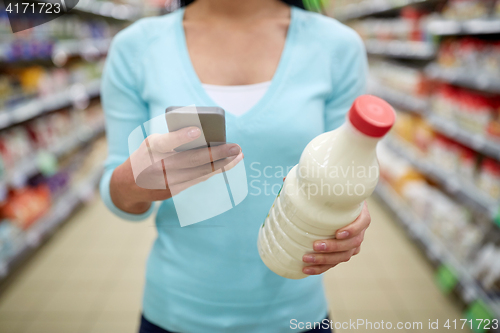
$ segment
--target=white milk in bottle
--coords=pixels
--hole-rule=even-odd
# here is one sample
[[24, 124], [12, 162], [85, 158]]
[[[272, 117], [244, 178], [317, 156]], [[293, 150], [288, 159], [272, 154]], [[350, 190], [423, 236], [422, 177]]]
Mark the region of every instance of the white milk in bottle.
[[310, 142], [302, 153], [299, 163], [288, 173], [281, 190], [274, 202], [266, 219], [259, 232], [258, 248], [261, 258], [268, 268], [280, 276], [292, 279], [300, 279], [308, 276], [301, 271], [306, 264], [301, 260], [304, 254], [313, 252], [313, 241], [334, 238], [336, 231], [352, 222], [360, 215], [365, 199], [371, 195], [378, 181], [379, 167], [376, 155], [376, 144], [390, 130], [395, 120], [395, 113], [392, 107], [380, 98], [369, 95], [362, 95], [355, 100], [348, 114], [346, 123], [334, 131], [321, 134]]

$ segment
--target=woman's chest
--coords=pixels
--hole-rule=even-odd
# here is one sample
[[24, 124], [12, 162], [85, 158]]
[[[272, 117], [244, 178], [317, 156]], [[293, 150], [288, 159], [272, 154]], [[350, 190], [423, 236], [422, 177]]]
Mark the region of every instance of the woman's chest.
[[184, 23], [186, 45], [192, 65], [201, 82], [208, 84], [223, 85], [245, 85], [263, 82], [271, 80], [278, 66], [285, 45], [288, 23], [269, 21], [257, 22], [251, 25], [239, 27], [216, 26]]

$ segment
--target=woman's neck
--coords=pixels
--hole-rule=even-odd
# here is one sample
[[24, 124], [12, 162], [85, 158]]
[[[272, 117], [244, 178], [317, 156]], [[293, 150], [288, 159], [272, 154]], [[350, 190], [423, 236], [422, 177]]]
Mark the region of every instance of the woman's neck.
[[229, 21], [236, 21], [243, 23], [269, 17], [283, 16], [285, 18], [289, 16], [288, 6], [280, 0], [196, 0], [190, 5], [186, 7], [185, 15], [184, 19], [190, 19], [209, 21], [218, 21], [222, 20]]

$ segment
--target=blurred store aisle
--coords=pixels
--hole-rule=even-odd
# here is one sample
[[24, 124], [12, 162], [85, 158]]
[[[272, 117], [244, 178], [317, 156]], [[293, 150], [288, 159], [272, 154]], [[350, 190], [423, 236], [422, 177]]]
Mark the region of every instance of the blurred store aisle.
[[[119, 333], [136, 332], [140, 309], [145, 261], [156, 232], [152, 220], [139, 224], [121, 221], [106, 210], [97, 196], [90, 204], [79, 211], [23, 268], [8, 287], [0, 295], [0, 333], [33, 333], [38, 332], [63, 333]], [[325, 282], [334, 320], [341, 322], [360, 319], [376, 322], [396, 322], [418, 321], [423, 322], [424, 332], [429, 320], [460, 319], [461, 311], [453, 301], [442, 295], [433, 282], [433, 271], [426, 260], [386, 211], [373, 198], [369, 203], [373, 221], [359, 256], [353, 258], [348, 264], [341, 265], [326, 275]]]
[[[361, 253], [346, 264], [340, 265], [326, 275], [325, 282], [328, 297], [332, 310], [332, 316], [336, 322], [344, 322], [355, 321], [361, 319], [374, 323], [382, 320], [392, 322], [394, 327], [398, 322], [407, 323], [422, 322], [423, 329], [406, 330], [406, 332], [427, 332], [429, 319], [433, 322], [439, 320], [441, 332], [443, 323], [450, 318], [450, 321], [463, 317], [457, 300], [446, 296], [439, 290], [434, 280], [435, 273], [428, 260], [408, 237], [406, 233], [392, 216], [375, 198], [370, 198], [369, 207], [372, 218], [372, 223], [368, 230], [363, 243]], [[355, 332], [371, 332], [376, 330], [359, 329]], [[339, 332], [354, 332], [354, 330], [339, 330]], [[462, 333], [468, 330], [457, 330]]]
[[155, 236], [152, 220], [139, 224], [125, 222], [120, 220], [106, 210], [97, 196], [92, 203], [82, 209], [41, 249], [16, 278], [15, 282], [2, 294], [0, 302], [0, 332], [134, 332], [137, 322], [140, 307], [144, 267], [149, 248]]

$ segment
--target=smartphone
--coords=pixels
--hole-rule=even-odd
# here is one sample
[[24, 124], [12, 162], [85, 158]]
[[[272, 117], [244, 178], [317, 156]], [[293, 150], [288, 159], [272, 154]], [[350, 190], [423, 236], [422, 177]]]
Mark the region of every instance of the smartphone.
[[200, 137], [193, 141], [175, 148], [175, 151], [184, 151], [203, 147], [220, 145], [226, 143], [225, 112], [221, 107], [183, 107], [173, 106], [166, 109], [165, 116], [169, 132], [175, 131], [183, 128], [192, 126], [199, 127], [201, 126], [202, 134]]

